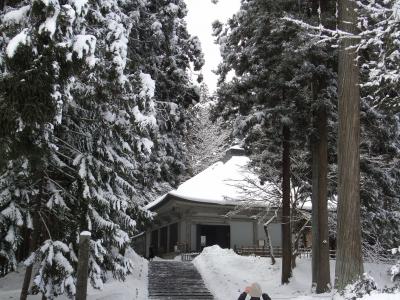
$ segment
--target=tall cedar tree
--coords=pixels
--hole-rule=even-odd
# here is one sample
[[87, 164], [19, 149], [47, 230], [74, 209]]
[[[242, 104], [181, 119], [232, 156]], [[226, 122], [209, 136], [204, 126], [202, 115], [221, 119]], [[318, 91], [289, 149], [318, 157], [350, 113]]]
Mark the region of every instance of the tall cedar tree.
[[[312, 284], [317, 293], [323, 293], [329, 291], [331, 286], [330, 279], [329, 250], [328, 209], [328, 120], [329, 114], [328, 109], [333, 107], [326, 103], [327, 96], [323, 101], [318, 101], [322, 90], [328, 87], [333, 76], [326, 76], [326, 71], [324, 77], [324, 73], [315, 73], [312, 83], [312, 92], [313, 102], [317, 103], [316, 107], [313, 113], [314, 125], [314, 133], [310, 138], [312, 162], [312, 229]], [[328, 28], [334, 26], [335, 5], [333, 1], [325, 1], [318, 0], [313, 2], [313, 11], [319, 11], [320, 24]], [[315, 63], [323, 63], [323, 61], [319, 56]]]
[[[284, 250], [282, 282], [287, 283], [291, 274], [291, 244], [290, 191], [291, 184], [309, 195], [308, 171], [300, 176], [297, 174], [307, 169], [308, 153], [307, 141], [304, 137], [304, 128], [310, 135], [312, 131], [309, 117], [312, 100], [311, 90], [308, 83], [320, 74], [332, 78], [332, 71], [313, 61], [313, 56], [326, 56], [322, 50], [322, 55], [312, 48], [309, 39], [302, 30], [290, 23], [282, 20], [285, 12], [303, 12], [303, 6], [298, 7], [298, 3], [292, 2], [260, 1], [242, 1], [241, 11], [230, 19], [225, 27], [218, 23], [214, 23], [214, 30], [220, 44], [223, 61], [219, 68], [220, 82], [218, 91], [219, 101], [217, 109], [223, 117], [233, 118], [234, 129], [233, 136], [242, 138], [250, 151], [255, 164], [259, 164], [262, 173], [261, 179], [281, 183], [283, 196], [282, 235]], [[332, 81], [328, 79], [327, 87], [322, 88], [318, 95], [329, 103], [335, 94]], [[231, 70], [236, 71], [232, 82], [224, 82], [225, 76]], [[301, 13], [301, 17], [306, 17], [308, 13]], [[272, 177], [265, 176], [274, 173]]]
[[[396, 225], [397, 214], [399, 210], [398, 201], [399, 162], [397, 158], [400, 152], [399, 141], [399, 115], [397, 107], [397, 86], [399, 78], [399, 73], [396, 67], [398, 59], [397, 50], [393, 45], [398, 43], [398, 12], [395, 0], [391, 1], [378, 1], [374, 2], [366, 1], [358, 2], [360, 15], [358, 23], [363, 31], [358, 59], [360, 63], [361, 73], [360, 83], [361, 91], [361, 135], [360, 152], [361, 190], [362, 242], [364, 255], [373, 260], [383, 260], [387, 255], [387, 250], [396, 246], [399, 241], [398, 231]], [[337, 140], [336, 136], [337, 128], [337, 109], [336, 96], [331, 106], [326, 106], [330, 115], [328, 119], [329, 137], [329, 164], [328, 180], [329, 194], [336, 193], [337, 176], [336, 172]], [[324, 61], [323, 56], [319, 55], [315, 60], [320, 70], [323, 65], [333, 64], [337, 66], [337, 55], [334, 50], [326, 52], [332, 59]], [[320, 32], [320, 27], [316, 25], [314, 34], [331, 43], [336, 42]], [[311, 81], [325, 86], [318, 71], [318, 82], [314, 77]], [[335, 18], [333, 22], [329, 22], [324, 26], [332, 29], [336, 22]], [[322, 8], [321, 13], [321, 22], [327, 21]], [[331, 235], [336, 236], [335, 228], [331, 225]], [[320, 1], [315, 1], [314, 10], [318, 9]], [[335, 217], [333, 210], [330, 216]]]
[[[339, 290], [343, 290], [345, 286], [360, 278], [363, 272], [361, 241], [360, 200], [360, 105], [359, 72], [357, 58], [357, 47], [360, 41], [357, 37], [346, 36], [340, 39], [338, 84], [339, 88], [339, 125], [338, 148], [338, 210], [337, 233], [337, 251], [335, 285]], [[340, 0], [338, 8], [339, 29], [349, 34], [357, 35], [357, 15], [356, 2], [351, 0]]]

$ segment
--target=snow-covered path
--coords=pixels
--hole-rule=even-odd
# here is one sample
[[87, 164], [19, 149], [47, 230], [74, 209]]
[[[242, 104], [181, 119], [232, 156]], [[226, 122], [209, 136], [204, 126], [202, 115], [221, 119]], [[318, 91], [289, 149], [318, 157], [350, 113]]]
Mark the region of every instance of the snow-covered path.
[[210, 299], [214, 299], [214, 298], [205, 285], [201, 276], [193, 264], [189, 262], [171, 261], [162, 260], [164, 261], [153, 261], [149, 263], [149, 299], [153, 300], [182, 299], [191, 300]]

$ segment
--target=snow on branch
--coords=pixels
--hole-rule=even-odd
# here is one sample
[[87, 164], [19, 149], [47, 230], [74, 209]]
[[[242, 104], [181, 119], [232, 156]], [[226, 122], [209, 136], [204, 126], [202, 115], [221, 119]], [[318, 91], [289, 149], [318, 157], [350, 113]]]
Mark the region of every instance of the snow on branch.
[[[320, 34], [311, 35], [317, 37], [322, 37], [326, 39], [328, 39], [329, 36], [331, 40], [339, 38], [343, 39], [345, 38], [354, 39], [361, 39], [361, 34], [355, 34], [341, 30], [340, 30], [336, 28], [335, 30], [329, 29], [320, 24], [317, 26], [312, 25], [306, 22], [290, 17], [283, 17], [282, 20], [288, 21], [297, 25], [303, 28], [303, 29], [307, 29], [313, 31], [320, 32]], [[321, 35], [321, 33], [325, 33], [327, 35]]]

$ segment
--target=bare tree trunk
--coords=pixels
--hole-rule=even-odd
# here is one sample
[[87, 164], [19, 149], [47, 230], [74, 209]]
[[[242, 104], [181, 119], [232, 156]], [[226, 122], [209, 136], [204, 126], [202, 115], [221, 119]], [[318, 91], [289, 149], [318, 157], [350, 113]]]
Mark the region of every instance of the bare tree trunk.
[[312, 240], [312, 281], [317, 293], [323, 293], [330, 290], [330, 277], [329, 254], [328, 210], [327, 207], [327, 172], [328, 167], [327, 144], [327, 115], [325, 107], [320, 107], [317, 112], [315, 127], [318, 136], [313, 140], [312, 151]]
[[[339, 54], [339, 126], [338, 149], [338, 209], [337, 240], [336, 279], [335, 285], [338, 290], [343, 290], [345, 286], [359, 278], [363, 272], [361, 245], [360, 206], [360, 168], [359, 164], [360, 156], [359, 152], [360, 134], [360, 113], [359, 71], [357, 63], [357, 51], [358, 39], [349, 37], [342, 37], [340, 41]], [[351, 33], [357, 33], [357, 6], [355, 1], [347, 0], [340, 0], [338, 8], [339, 18], [339, 29]]]
[[[29, 254], [30, 255], [35, 251], [38, 246], [40, 242], [41, 228], [41, 223], [40, 216], [41, 206], [43, 191], [43, 183], [39, 183], [39, 191], [37, 195], [36, 202], [33, 207], [32, 212], [33, 210], [33, 231], [31, 235]], [[26, 268], [23, 284], [21, 291], [20, 300], [26, 300], [28, 295], [29, 287], [31, 280], [33, 268], [33, 264]], [[38, 176], [42, 178], [44, 176]]]
[[[38, 213], [36, 212], [33, 217], [33, 230], [31, 234], [30, 242], [29, 243], [30, 247], [29, 252], [32, 253], [35, 251], [39, 243], [40, 233], [40, 219]], [[31, 280], [33, 268], [33, 264], [26, 268], [22, 289], [21, 288], [20, 300], [26, 300], [28, 295], [29, 288]]]
[[273, 251], [273, 248], [269, 233], [268, 229], [268, 225], [264, 225], [264, 230], [267, 238], [270, 251], [271, 266], [272, 264], [273, 266], [276, 262]]
[[319, 255], [319, 246], [318, 248], [319, 243], [318, 236], [319, 238], [318, 230], [319, 232], [318, 217], [318, 166], [319, 168], [318, 159], [319, 161], [318, 154], [318, 147], [317, 142], [313, 141], [314, 137], [312, 137], [311, 140], [312, 170], [312, 198], [311, 196], [312, 204], [312, 287], [316, 289], [318, 274], [318, 264], [320, 256]]
[[327, 188], [328, 164], [328, 150], [327, 113], [325, 107], [321, 107], [318, 113], [317, 121], [318, 123], [318, 130], [320, 138], [318, 147], [319, 167], [318, 175], [319, 179], [318, 190], [318, 228], [319, 256], [317, 283], [316, 293], [323, 293], [329, 291], [331, 286], [330, 277], [329, 252], [329, 241], [328, 218]]
[[283, 145], [282, 168], [283, 173], [282, 176], [282, 276], [281, 280], [282, 284], [289, 283], [289, 279], [292, 274], [291, 262], [292, 254], [292, 243], [290, 217], [290, 129], [288, 125], [283, 125]]
[[[321, 105], [315, 113], [315, 121], [314, 125], [315, 135], [311, 142], [312, 160], [312, 254], [312, 284], [315, 289], [316, 293], [323, 293], [330, 290], [329, 240], [327, 197], [328, 153], [327, 155], [328, 144], [327, 115], [326, 106]], [[322, 25], [328, 28], [333, 27], [328, 21], [333, 16], [333, 12], [329, 10], [328, 0], [314, 0], [314, 4], [319, 8], [320, 14], [320, 21]], [[314, 100], [317, 100], [317, 96], [321, 89], [318, 78], [313, 79], [312, 91]]]

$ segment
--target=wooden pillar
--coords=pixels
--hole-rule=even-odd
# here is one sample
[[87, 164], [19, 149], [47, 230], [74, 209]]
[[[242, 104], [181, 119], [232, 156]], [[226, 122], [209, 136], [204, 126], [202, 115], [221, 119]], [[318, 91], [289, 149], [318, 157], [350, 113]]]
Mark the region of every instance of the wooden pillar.
[[160, 247], [161, 233], [161, 231], [159, 227], [157, 230], [158, 234], [157, 232], [157, 249], [161, 248]]
[[169, 253], [170, 251], [171, 237], [170, 230], [170, 226], [172, 224], [167, 225], [167, 236], [166, 253]]
[[89, 255], [90, 242], [91, 232], [85, 231], [80, 234], [79, 245], [79, 253], [77, 273], [77, 285], [76, 300], [87, 300], [87, 283], [88, 277]]
[[282, 276], [281, 283], [285, 284], [289, 283], [289, 279], [292, 275], [292, 245], [291, 222], [291, 214], [290, 191], [290, 127], [287, 125], [283, 125], [283, 141], [282, 164]]

